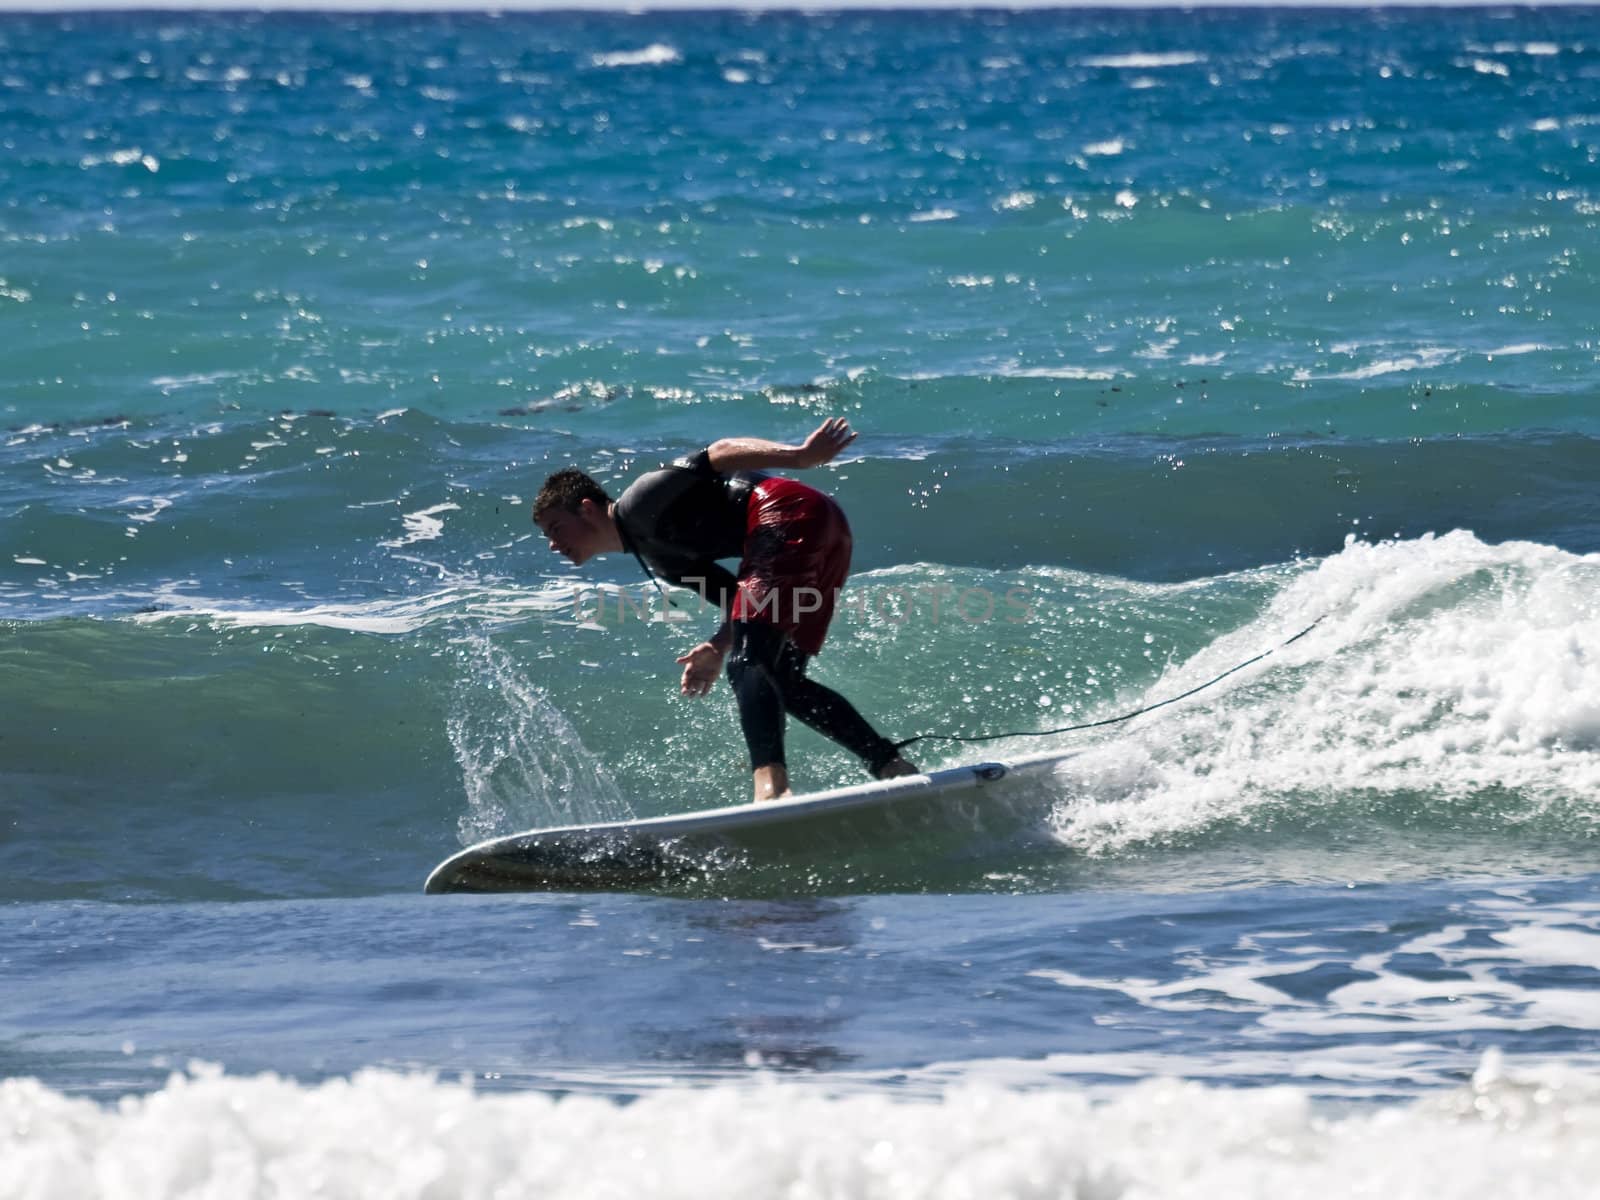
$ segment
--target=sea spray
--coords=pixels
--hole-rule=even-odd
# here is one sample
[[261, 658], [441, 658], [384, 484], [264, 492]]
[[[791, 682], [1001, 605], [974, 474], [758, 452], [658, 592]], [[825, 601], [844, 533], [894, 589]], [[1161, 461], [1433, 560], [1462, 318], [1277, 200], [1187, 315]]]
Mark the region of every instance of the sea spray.
[[1180, 707], [1143, 718], [1119, 736], [1064, 764], [1058, 775], [1068, 795], [1057, 812], [1058, 835], [1076, 849], [1096, 853], [1190, 836], [1212, 826], [1302, 820], [1313, 810], [1374, 804], [1407, 810], [1422, 821], [1475, 824], [1493, 808], [1495, 823], [1551, 816], [1569, 834], [1592, 837], [1600, 811], [1592, 799], [1600, 782], [1600, 628], [1594, 597], [1600, 585], [1600, 558], [1527, 543], [1486, 544], [1464, 530], [1443, 536], [1373, 544], [1356, 542], [1293, 579], [1258, 618], [1217, 640], [1148, 690], [1151, 699], [1184, 691], [1319, 616], [1324, 618], [1312, 634]]
[[574, 727], [508, 651], [480, 631], [472, 631], [454, 642], [459, 665], [446, 724], [447, 735], [461, 769], [467, 807], [457, 823], [463, 845], [534, 826], [576, 824], [625, 819], [633, 814], [617, 786], [598, 759], [585, 748]]

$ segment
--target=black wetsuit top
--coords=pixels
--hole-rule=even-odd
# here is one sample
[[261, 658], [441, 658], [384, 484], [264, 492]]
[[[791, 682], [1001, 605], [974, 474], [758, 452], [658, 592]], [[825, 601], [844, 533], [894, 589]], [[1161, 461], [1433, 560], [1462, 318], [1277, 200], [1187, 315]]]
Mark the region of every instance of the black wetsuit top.
[[625, 549], [636, 556], [654, 576], [669, 584], [693, 588], [726, 613], [730, 612], [736, 590], [735, 575], [715, 560], [743, 557], [749, 499], [755, 485], [769, 476], [759, 472], [718, 473], [711, 467], [708, 449], [640, 477], [617, 499], [614, 516]]
[[[729, 615], [738, 588], [735, 575], [715, 560], [744, 557], [749, 502], [754, 486], [769, 476], [759, 472], [718, 473], [711, 467], [708, 449], [639, 478], [617, 499], [614, 515], [624, 548], [637, 557], [647, 572], [672, 585], [692, 588]], [[807, 660], [784, 633], [763, 621], [733, 622], [733, 645], [727, 665], [753, 767], [785, 763], [784, 722], [786, 711], [861, 757], [874, 774], [898, 754], [895, 744], [878, 733], [843, 696], [805, 677]]]

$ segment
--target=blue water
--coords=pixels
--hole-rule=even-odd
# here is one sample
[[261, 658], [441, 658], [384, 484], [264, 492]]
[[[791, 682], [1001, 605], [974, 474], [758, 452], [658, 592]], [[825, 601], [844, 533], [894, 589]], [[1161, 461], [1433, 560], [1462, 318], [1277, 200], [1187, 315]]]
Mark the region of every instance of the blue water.
[[[1509, 1178], [1542, 1196], [1584, 1196], [1599, 1141], [1600, 425], [1596, 420], [1600, 85], [1596, 9], [415, 15], [0, 15], [0, 1110], [0, 1195], [89, 1195], [124, 1177], [137, 1194], [306, 1194], [588, 1194], [606, 1187], [689, 1195], [1155, 1194], [1476, 1195]], [[725, 872], [691, 893], [422, 898], [427, 870], [467, 842], [528, 827], [730, 804], [748, 789], [730, 698], [679, 698], [674, 660], [710, 623], [674, 620], [625, 558], [573, 569], [547, 551], [526, 510], [545, 473], [575, 463], [612, 487], [726, 434], [795, 439], [837, 414], [862, 436], [814, 480], [841, 498], [857, 535], [853, 584], [816, 671], [896, 736], [1040, 729], [1102, 719], [1187, 691], [1318, 622], [1311, 634], [1184, 703], [1096, 734], [988, 742], [984, 754], [1081, 749], [1050, 778], [1030, 829], [935, 857], [883, 847], [790, 874]], [[793, 781], [808, 791], [861, 778], [841, 750], [793, 731]], [[920, 744], [926, 767], [971, 757], [954, 743]]]

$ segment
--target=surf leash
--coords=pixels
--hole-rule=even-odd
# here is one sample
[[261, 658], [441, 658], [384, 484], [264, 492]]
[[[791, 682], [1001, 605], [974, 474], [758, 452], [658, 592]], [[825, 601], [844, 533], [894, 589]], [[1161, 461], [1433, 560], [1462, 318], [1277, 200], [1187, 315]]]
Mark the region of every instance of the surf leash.
[[1125, 714], [1097, 721], [1051, 729], [1007, 732], [982, 735], [958, 735], [934, 733], [923, 734], [895, 743], [896, 751], [921, 740], [944, 740], [962, 742], [980, 742], [1017, 737], [1036, 737], [1082, 731], [1119, 724], [1193, 696], [1296, 642], [1311, 632], [1324, 618], [1321, 617], [1285, 641], [1189, 690]]

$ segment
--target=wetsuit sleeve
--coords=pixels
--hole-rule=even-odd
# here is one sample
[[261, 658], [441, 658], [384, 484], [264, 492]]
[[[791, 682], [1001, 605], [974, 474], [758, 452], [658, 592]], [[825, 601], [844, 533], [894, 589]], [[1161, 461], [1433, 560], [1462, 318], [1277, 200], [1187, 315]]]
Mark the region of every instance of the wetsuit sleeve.
[[711, 560], [664, 564], [653, 564], [659, 577], [668, 584], [697, 591], [706, 601], [717, 606], [725, 616], [731, 613], [732, 604], [737, 591], [737, 579], [730, 570]]
[[674, 461], [674, 466], [691, 472], [698, 476], [707, 477], [715, 477], [718, 473], [712, 468], [709, 455], [709, 446], [694, 454]]
[[705, 600], [716, 605], [725, 616], [731, 614], [733, 602], [737, 591], [737, 580], [733, 573], [726, 568], [714, 562], [708, 562], [690, 574], [699, 576], [704, 581], [685, 585], [696, 587]]

